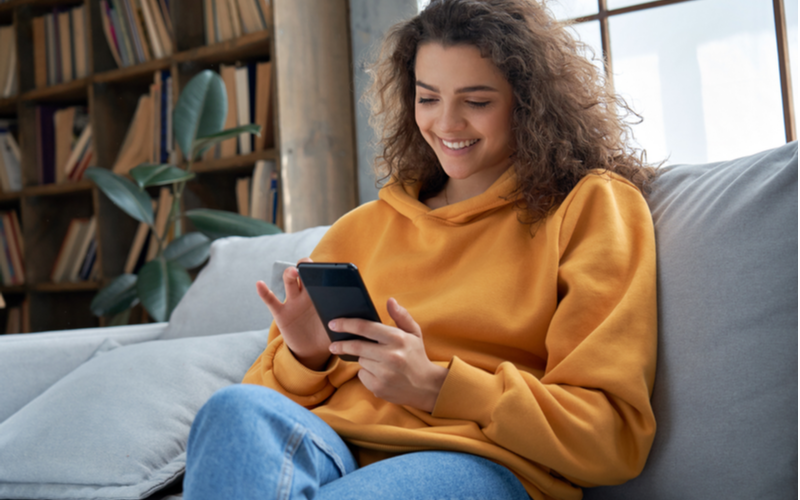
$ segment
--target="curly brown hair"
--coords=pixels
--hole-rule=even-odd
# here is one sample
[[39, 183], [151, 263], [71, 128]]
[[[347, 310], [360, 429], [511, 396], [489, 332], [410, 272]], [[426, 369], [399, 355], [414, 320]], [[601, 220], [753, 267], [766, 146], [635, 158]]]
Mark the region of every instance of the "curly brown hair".
[[415, 61], [418, 48], [425, 43], [437, 43], [446, 47], [465, 44], [477, 47], [483, 57], [490, 58], [512, 86], [515, 102], [511, 128], [515, 139], [514, 167], [520, 184], [513, 195], [520, 212], [520, 222], [535, 223], [544, 219], [592, 168], [614, 172], [629, 180], [646, 195], [656, 170], [647, 166], [645, 153], [627, 145], [632, 132], [624, 116], [637, 116], [620, 97], [613, 93], [594, 64], [581, 55], [587, 47], [570, 36], [565, 24], [554, 20], [544, 5], [532, 0], [433, 0], [419, 15], [393, 26], [386, 36], [376, 62], [371, 68], [372, 84], [367, 98], [372, 110], [371, 124], [378, 131], [380, 148], [375, 165], [384, 182], [388, 179], [405, 183], [421, 183], [421, 200], [442, 190], [448, 178], [436, 156], [419, 131], [415, 119]]

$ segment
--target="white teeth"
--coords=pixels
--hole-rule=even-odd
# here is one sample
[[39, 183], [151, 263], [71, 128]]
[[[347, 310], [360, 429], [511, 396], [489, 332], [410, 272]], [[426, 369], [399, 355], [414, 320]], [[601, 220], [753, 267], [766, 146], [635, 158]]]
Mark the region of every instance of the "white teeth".
[[451, 142], [443, 140], [444, 145], [451, 149], [458, 150], [472, 145], [478, 141], [478, 139], [474, 139], [472, 140], [455, 142]]

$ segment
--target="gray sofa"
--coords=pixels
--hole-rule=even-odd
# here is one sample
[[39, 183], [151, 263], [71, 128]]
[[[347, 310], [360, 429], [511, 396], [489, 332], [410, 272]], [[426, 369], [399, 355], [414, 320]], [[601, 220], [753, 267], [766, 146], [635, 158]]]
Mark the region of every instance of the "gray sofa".
[[[724, 163], [664, 167], [650, 199], [658, 242], [659, 356], [653, 403], [659, 425], [652, 452], [641, 476], [623, 485], [586, 489], [588, 499], [797, 499], [797, 231], [797, 142], [770, 151]], [[0, 499], [101, 499], [178, 498], [186, 439], [195, 412], [216, 389], [239, 381], [264, 346], [271, 316], [255, 294], [255, 281], [261, 278], [278, 287], [284, 266], [309, 253], [327, 228], [322, 227], [291, 234], [257, 238], [230, 238], [213, 243], [211, 259], [167, 323], [0, 337]]]

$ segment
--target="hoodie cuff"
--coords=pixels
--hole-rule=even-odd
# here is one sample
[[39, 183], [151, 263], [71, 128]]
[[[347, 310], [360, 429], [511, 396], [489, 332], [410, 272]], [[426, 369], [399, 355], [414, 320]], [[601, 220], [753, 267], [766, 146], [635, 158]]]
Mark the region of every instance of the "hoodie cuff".
[[504, 386], [502, 377], [472, 366], [454, 356], [449, 367], [449, 371], [438, 397], [432, 415], [439, 418], [466, 420], [474, 421], [484, 428], [491, 423], [493, 411], [503, 394]]
[[278, 348], [273, 360], [273, 373], [277, 381], [287, 392], [300, 396], [311, 396], [325, 389], [329, 383], [328, 376], [337, 368], [339, 361], [339, 356], [331, 356], [324, 370], [320, 371], [311, 370], [300, 362], [293, 354], [286, 344], [282, 343]]

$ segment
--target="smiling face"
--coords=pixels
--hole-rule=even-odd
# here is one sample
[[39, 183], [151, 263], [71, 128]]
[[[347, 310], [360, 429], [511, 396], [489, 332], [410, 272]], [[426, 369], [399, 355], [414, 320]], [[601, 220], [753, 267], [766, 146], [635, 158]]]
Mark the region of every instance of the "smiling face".
[[416, 89], [415, 119], [421, 133], [433, 150], [450, 179], [447, 189], [455, 189], [461, 199], [479, 194], [487, 189], [511, 164], [510, 156], [513, 152], [512, 115], [514, 100], [512, 87], [492, 61], [482, 57], [478, 49], [470, 45], [443, 46], [437, 43], [427, 43], [418, 48], [415, 65]]

